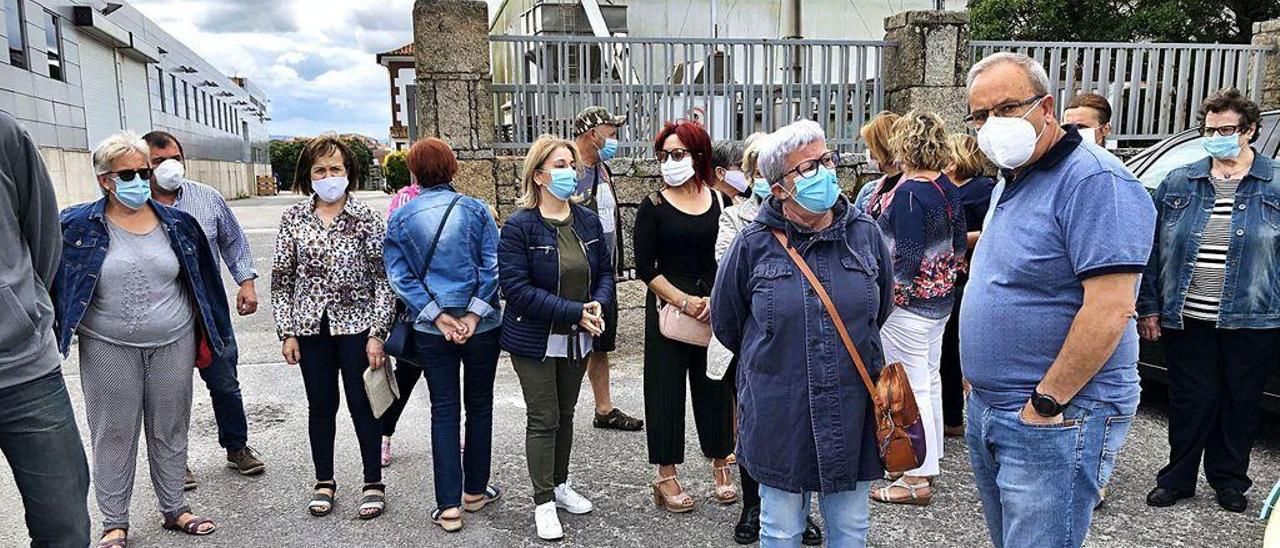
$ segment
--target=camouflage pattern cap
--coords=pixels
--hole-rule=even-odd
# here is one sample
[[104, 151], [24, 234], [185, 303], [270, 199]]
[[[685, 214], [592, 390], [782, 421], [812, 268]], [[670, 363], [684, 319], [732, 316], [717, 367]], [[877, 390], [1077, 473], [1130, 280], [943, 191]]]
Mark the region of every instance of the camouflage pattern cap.
[[597, 126], [603, 124], [611, 124], [617, 126], [624, 125], [627, 121], [627, 116], [616, 116], [609, 112], [606, 108], [598, 106], [594, 106], [586, 108], [576, 116], [573, 122], [574, 137], [579, 136]]

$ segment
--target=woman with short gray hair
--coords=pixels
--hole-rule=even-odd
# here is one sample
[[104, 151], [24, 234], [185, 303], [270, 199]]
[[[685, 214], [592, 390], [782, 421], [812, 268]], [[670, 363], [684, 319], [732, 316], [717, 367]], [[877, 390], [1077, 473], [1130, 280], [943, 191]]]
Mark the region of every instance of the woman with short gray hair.
[[230, 334], [229, 310], [220, 277], [211, 251], [194, 217], [150, 200], [149, 148], [136, 135], [126, 132], [108, 137], [95, 150], [92, 158], [102, 199], [69, 208], [62, 213], [64, 249], [53, 289], [60, 352], [67, 354], [73, 335], [79, 335], [80, 372], [92, 442], [94, 488], [105, 528], [98, 547], [113, 548], [126, 546], [139, 434], [145, 431], [152, 481], [164, 519], [163, 528], [195, 535], [213, 534], [215, 523], [192, 513], [184, 498], [183, 486], [186, 469], [193, 366], [202, 368], [227, 349], [224, 338]]

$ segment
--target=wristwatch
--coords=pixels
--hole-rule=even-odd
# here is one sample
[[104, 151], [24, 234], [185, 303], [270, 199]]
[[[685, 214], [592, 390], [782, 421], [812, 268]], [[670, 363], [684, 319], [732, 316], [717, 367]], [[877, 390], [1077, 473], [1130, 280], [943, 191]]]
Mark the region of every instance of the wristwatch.
[[1038, 415], [1047, 418], [1059, 415], [1063, 412], [1065, 405], [1057, 401], [1053, 396], [1040, 393], [1034, 389], [1031, 399], [1032, 406]]

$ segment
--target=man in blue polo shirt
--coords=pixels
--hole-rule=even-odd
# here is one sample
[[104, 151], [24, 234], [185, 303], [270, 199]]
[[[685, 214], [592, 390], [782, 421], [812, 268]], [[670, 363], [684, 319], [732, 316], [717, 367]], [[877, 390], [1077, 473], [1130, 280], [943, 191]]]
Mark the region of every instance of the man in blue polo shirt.
[[1023, 54], [997, 53], [978, 62], [968, 74], [969, 124], [977, 128], [981, 149], [1003, 171], [974, 257], [960, 319], [961, 354], [964, 374], [971, 384], [966, 440], [994, 546], [1081, 546], [1088, 531], [1093, 509], [1121, 450], [1139, 400], [1138, 342], [1134, 318], [1139, 277], [1151, 251], [1156, 211], [1146, 190], [1116, 158], [1098, 147], [1082, 146], [1079, 134], [1058, 126], [1047, 75], [1040, 64]]

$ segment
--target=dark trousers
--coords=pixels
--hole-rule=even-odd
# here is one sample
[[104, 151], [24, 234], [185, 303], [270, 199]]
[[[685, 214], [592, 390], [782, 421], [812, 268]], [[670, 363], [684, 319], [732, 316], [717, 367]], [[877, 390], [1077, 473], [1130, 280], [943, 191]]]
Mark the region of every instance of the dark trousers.
[[[442, 336], [415, 332], [412, 354], [414, 363], [421, 364], [427, 380], [431, 403], [431, 434], [435, 496], [438, 508], [445, 509], [461, 506], [462, 492], [475, 495], [484, 493], [490, 479], [492, 443], [493, 389], [500, 350], [500, 328], [473, 335], [463, 346], [448, 341]], [[465, 455], [460, 446], [462, 409], [466, 407]]]
[[309, 407], [309, 436], [316, 481], [334, 480], [334, 448], [336, 429], [336, 417], [339, 406], [339, 377], [345, 393], [348, 411], [352, 419], [360, 450], [365, 483], [381, 483], [380, 448], [381, 423], [373, 415], [364, 386], [362, 375], [368, 365], [366, 347], [368, 340], [368, 332], [355, 335], [330, 335], [327, 321], [322, 321], [321, 335], [298, 337], [301, 356], [300, 365]]
[[237, 374], [238, 350], [234, 334], [227, 338], [227, 352], [220, 358], [216, 358], [208, 367], [198, 370], [209, 392], [218, 432], [219, 445], [230, 451], [238, 450], [245, 447], [247, 443], [248, 428], [246, 415]]
[[963, 280], [958, 280], [953, 311], [946, 325], [943, 337], [940, 370], [942, 393], [943, 424], [948, 427], [962, 426], [964, 417], [964, 398], [962, 369], [960, 360], [959, 333], [960, 306], [963, 295]]
[[1230, 489], [1246, 491], [1252, 483], [1247, 474], [1263, 390], [1270, 373], [1275, 370], [1280, 353], [1280, 329], [1254, 330], [1245, 329], [1235, 330], [1219, 329], [1209, 322], [1186, 320], [1182, 330], [1164, 329], [1162, 335], [1168, 371], [1170, 402], [1169, 422], [1170, 462], [1158, 473], [1157, 486], [1194, 492], [1202, 453], [1207, 481], [1215, 490]]
[[400, 396], [387, 409], [381, 418], [383, 436], [390, 437], [394, 435], [398, 421], [405, 408], [407, 402], [420, 377], [425, 376], [422, 368], [404, 359], [396, 359], [395, 364], [395, 376]]
[[554, 488], [568, 481], [570, 459], [573, 441], [574, 413], [586, 368], [586, 359], [547, 358], [542, 361], [512, 356], [513, 365], [520, 382], [527, 410], [526, 443], [526, 460], [532, 484], [535, 505], [554, 501]]
[[646, 314], [643, 387], [649, 462], [664, 466], [684, 463], [686, 388], [688, 382], [699, 441], [704, 456], [715, 459], [727, 457], [733, 451], [733, 399], [729, 383], [710, 379], [706, 375], [706, 348], [668, 339], [660, 333], [654, 295], [649, 292]]
[[61, 374], [56, 372], [34, 380], [0, 390], [0, 446], [7, 460], [22, 498], [26, 524], [32, 547], [86, 547], [90, 538], [90, 519], [87, 506], [89, 471], [71, 403]]

